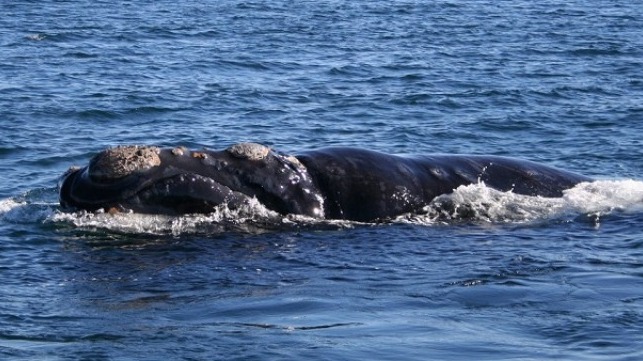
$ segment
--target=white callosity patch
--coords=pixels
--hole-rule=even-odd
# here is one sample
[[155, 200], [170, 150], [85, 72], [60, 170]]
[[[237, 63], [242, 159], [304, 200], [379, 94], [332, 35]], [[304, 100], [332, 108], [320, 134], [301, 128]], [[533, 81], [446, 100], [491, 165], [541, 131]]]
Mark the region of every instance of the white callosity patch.
[[176, 147], [171, 150], [171, 153], [176, 156], [182, 156], [189, 151], [188, 150], [186, 147], [180, 146], [178, 147]]
[[89, 167], [89, 173], [92, 178], [97, 179], [115, 179], [123, 177], [136, 171], [149, 169], [155, 166], [160, 165], [161, 161], [159, 155], [160, 149], [156, 147], [146, 146], [119, 146], [117, 147], [108, 149], [95, 156], [91, 161]]
[[267, 157], [270, 152], [270, 148], [261, 144], [255, 143], [240, 143], [233, 145], [226, 150], [231, 155], [237, 158], [243, 159], [254, 160], [261, 160]]

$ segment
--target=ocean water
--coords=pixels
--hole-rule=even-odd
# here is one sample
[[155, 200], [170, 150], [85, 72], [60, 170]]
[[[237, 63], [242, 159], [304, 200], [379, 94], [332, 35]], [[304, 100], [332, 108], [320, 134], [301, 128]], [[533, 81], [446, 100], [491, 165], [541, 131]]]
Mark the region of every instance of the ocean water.
[[[432, 360], [638, 360], [643, 358], [643, 10], [638, 1], [386, 1], [366, 0], [344, 1], [99, 1], [3, 1], [0, 5], [0, 318], [0, 358], [4, 360]], [[357, 146], [397, 154], [466, 153], [521, 157], [596, 177], [597, 183], [578, 185], [556, 200], [497, 192], [480, 184], [460, 188], [440, 199], [468, 209], [468, 217], [431, 212], [405, 216], [384, 224], [359, 224], [339, 221], [317, 222], [294, 216], [280, 217], [256, 205], [248, 215], [225, 211], [180, 217], [62, 212], [58, 207], [57, 180], [71, 165], [83, 165], [104, 147], [126, 144], [223, 148], [241, 141], [257, 141], [291, 153], [333, 145]]]

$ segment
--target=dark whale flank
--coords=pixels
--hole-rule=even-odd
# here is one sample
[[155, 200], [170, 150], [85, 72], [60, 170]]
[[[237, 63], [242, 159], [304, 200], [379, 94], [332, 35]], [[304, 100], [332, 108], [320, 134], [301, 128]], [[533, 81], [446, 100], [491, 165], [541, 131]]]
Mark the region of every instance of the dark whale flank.
[[283, 214], [301, 214], [318, 218], [341, 219], [364, 221], [381, 220], [420, 210], [439, 195], [450, 193], [459, 186], [483, 182], [491, 188], [533, 196], [560, 197], [564, 190], [591, 178], [528, 161], [496, 156], [436, 155], [405, 157], [354, 148], [329, 148], [306, 152], [293, 156], [283, 154], [257, 143], [240, 143], [222, 151], [190, 151], [184, 148], [164, 149], [146, 146], [125, 146], [108, 149], [95, 156], [85, 168], [71, 168], [63, 177], [60, 189], [60, 202], [63, 207], [90, 210], [132, 210], [136, 212], [174, 214], [211, 212], [216, 206], [224, 204], [233, 209], [247, 203], [254, 197], [267, 208]]

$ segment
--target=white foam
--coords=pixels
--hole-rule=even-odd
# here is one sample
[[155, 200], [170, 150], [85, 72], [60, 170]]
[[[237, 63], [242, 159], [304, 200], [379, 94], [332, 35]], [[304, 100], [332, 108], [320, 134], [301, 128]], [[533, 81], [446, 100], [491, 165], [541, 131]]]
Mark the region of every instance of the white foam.
[[225, 206], [216, 207], [213, 212], [206, 214], [194, 214], [179, 216], [142, 214], [136, 213], [113, 213], [80, 211], [71, 213], [57, 211], [47, 221], [68, 223], [80, 228], [95, 229], [105, 229], [116, 232], [144, 234], [168, 234], [177, 235], [185, 233], [217, 233], [227, 231], [255, 232], [259, 230], [258, 224], [264, 225], [267, 229], [282, 218], [277, 213], [267, 209], [254, 198], [248, 204], [233, 210]]
[[438, 197], [420, 213], [398, 217], [395, 221], [425, 224], [431, 224], [463, 219], [475, 221], [492, 222], [507, 222], [524, 223], [555, 218], [576, 217], [580, 215], [593, 215], [598, 216], [612, 213], [616, 211], [629, 212], [637, 212], [643, 210], [643, 182], [632, 180], [612, 180], [582, 183], [571, 189], [565, 191], [563, 197], [557, 198], [536, 197], [522, 195], [511, 192], [501, 192], [491, 188], [482, 183], [459, 187], [452, 193]]
[[566, 191], [563, 198], [569, 206], [577, 210], [582, 213], [607, 213], [617, 210], [627, 212], [637, 212], [643, 210], [643, 182], [634, 180], [602, 180], [588, 183], [582, 183], [571, 189]]

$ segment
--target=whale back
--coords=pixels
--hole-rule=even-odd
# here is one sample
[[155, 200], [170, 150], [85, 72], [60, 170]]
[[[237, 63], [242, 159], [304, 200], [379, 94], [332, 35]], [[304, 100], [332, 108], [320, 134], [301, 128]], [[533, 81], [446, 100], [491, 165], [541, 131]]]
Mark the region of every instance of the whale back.
[[500, 191], [508, 191], [531, 196], [556, 197], [562, 196], [564, 190], [584, 181], [592, 181], [588, 177], [525, 160], [495, 156], [457, 155], [434, 155], [407, 157], [385, 154], [368, 150], [349, 148], [328, 148], [299, 154], [297, 157], [306, 167], [319, 188], [325, 196], [326, 216], [330, 218], [341, 218], [362, 221], [387, 218], [421, 209], [437, 196], [450, 193], [460, 186], [481, 183]]

